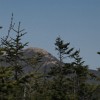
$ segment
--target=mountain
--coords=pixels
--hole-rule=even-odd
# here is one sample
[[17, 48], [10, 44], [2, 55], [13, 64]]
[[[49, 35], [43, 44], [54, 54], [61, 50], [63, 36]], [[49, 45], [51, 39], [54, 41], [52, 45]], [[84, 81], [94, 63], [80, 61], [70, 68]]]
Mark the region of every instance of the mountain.
[[[40, 62], [36, 67], [35, 65], [35, 70], [38, 70], [44, 72], [44, 71], [47, 72], [50, 70], [50, 67], [55, 66], [57, 66], [55, 65], [61, 62], [58, 60], [58, 59], [48, 52], [47, 51], [40, 48], [35, 48], [31, 47], [26, 49], [25, 48], [24, 53], [25, 57], [30, 58], [28, 59], [34, 58], [38, 56], [38, 54], [41, 54], [42, 56]], [[94, 74], [99, 77], [100, 77], [100, 72], [92, 69], [89, 69], [89, 72]], [[27, 71], [32, 71], [33, 70], [34, 72], [34, 68], [31, 67], [33, 66], [26, 66], [25, 69]], [[89, 79], [89, 83], [95, 83], [99, 84], [100, 82], [98, 81], [96, 81]]]
[[[34, 47], [36, 48], [31, 47], [30, 48], [24, 49], [23, 53], [24, 51], [24, 58], [29, 59], [28, 61], [31, 63], [19, 62], [25, 67], [23, 67], [25, 72], [28, 73], [26, 72], [37, 71], [45, 72], [45, 73], [51, 70], [49, 69], [53, 66], [55, 66], [61, 62], [54, 56], [45, 50], [41, 49], [42, 48], [38, 48]], [[89, 69], [89, 72], [92, 73], [97, 76], [100, 77], [100, 71], [96, 71], [96, 70]], [[100, 81], [96, 81], [92, 80], [91, 79], [90, 77], [88, 81], [94, 83], [99, 83], [100, 85]], [[38, 59], [40, 61], [36, 64], [34, 64], [34, 59]], [[8, 64], [4, 62], [5, 63], [1, 63], [5, 66], [9, 65], [8, 66], [10, 65]], [[40, 56], [40, 58], [37, 57]]]
[[[44, 50], [40, 48], [35, 48], [31, 47], [24, 50], [24, 56], [27, 58], [35, 60], [33, 59], [37, 57], [38, 59], [38, 55], [41, 55], [40, 59], [41, 57], [40, 61], [35, 68], [38, 69], [36, 70], [40, 69], [38, 70], [43, 71], [45, 70], [46, 71], [50, 70], [50, 67], [55, 66], [58, 62], [59, 64], [59, 60], [51, 54], [45, 50]], [[31, 67], [29, 66], [28, 65], [28, 69], [26, 65], [27, 72], [29, 69], [29, 72]], [[38, 68], [36, 68], [36, 67], [37, 67]], [[31, 68], [31, 70], [32, 70], [32, 69]]]

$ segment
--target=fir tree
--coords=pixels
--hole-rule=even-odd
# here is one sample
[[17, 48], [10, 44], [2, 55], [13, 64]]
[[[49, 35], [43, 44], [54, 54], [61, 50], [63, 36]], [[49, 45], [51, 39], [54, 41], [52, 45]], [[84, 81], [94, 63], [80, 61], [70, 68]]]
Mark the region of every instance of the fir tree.
[[[28, 43], [23, 44], [21, 41], [21, 39], [26, 33], [25, 31], [23, 34], [24, 29], [21, 30], [20, 28], [20, 24], [21, 24], [19, 21], [18, 27], [19, 28], [15, 29], [15, 24], [13, 24], [13, 15], [12, 15], [10, 27], [8, 31], [8, 35], [5, 37], [1, 38], [1, 43], [2, 47], [6, 53], [5, 58], [6, 56], [6, 61], [13, 67], [14, 71], [14, 76], [15, 80], [18, 80], [19, 75], [22, 74], [23, 70], [23, 67], [20, 62], [23, 60], [24, 60], [23, 57], [23, 50], [25, 46], [27, 46]], [[16, 33], [16, 37], [15, 38], [11, 37], [10, 36], [10, 32], [12, 31]]]

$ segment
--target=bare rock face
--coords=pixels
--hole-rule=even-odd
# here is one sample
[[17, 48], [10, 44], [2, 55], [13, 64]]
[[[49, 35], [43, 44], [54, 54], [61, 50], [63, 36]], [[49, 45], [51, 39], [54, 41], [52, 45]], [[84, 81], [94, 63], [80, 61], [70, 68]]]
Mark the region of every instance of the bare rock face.
[[[39, 55], [38, 54], [41, 54], [42, 56], [41, 57], [40, 63], [38, 64], [37, 69], [39, 68], [39, 70], [44, 71], [44, 70], [47, 71], [50, 70], [50, 67], [55, 66], [56, 64], [59, 63], [59, 60], [55, 57], [46, 51], [47, 51], [39, 48], [32, 48], [32, 47], [31, 48], [28, 48], [24, 50], [24, 54], [27, 58], [34, 58]], [[30, 66], [27, 66], [28, 67], [27, 70], [29, 69], [30, 70]], [[33, 63], [33, 65], [35, 64]], [[40, 68], [39, 68], [40, 67]], [[32, 69], [31, 70], [32, 70]]]

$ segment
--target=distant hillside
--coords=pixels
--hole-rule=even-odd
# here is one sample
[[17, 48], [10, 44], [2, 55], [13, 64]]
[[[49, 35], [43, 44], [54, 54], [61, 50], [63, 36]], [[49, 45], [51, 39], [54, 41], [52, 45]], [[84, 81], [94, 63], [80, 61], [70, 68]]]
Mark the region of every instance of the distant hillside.
[[[35, 70], [33, 69], [43, 72], [45, 72], [43, 71], [48, 72], [52, 66], [57, 66], [55, 65], [60, 63], [58, 59], [48, 52], [47, 51], [40, 48], [35, 48], [31, 47], [24, 50], [24, 57], [28, 59], [33, 59], [39, 55], [37, 54], [41, 54], [42, 55], [41, 58], [40, 62], [36, 65], [34, 65], [34, 62], [30, 64], [24, 64], [24, 61], [23, 63], [21, 62], [22, 65], [24, 65], [24, 70], [27, 74], [27, 72], [31, 72]], [[100, 71], [96, 71], [96, 70], [89, 69], [89, 73], [90, 72], [94, 74], [99, 77], [100, 77]], [[89, 82], [94, 83], [100, 84], [100, 81], [96, 81], [89, 79]], [[10, 64], [3, 62], [5, 63], [1, 63], [5, 66], [9, 65]]]
[[[26, 57], [31, 58], [35, 56], [39, 53], [43, 55], [41, 61], [41, 65], [39, 69], [40, 70], [45, 71], [43, 70], [48, 71], [52, 65], [53, 66], [54, 66], [58, 63], [60, 63], [58, 59], [48, 52], [40, 48], [34, 48], [30, 47], [32, 48], [28, 48], [24, 50], [24, 53]], [[100, 77], [100, 72], [92, 69], [89, 69], [90, 74], [91, 73], [93, 73], [97, 76]], [[89, 82], [96, 83], [100, 83], [100, 82], [95, 81], [90, 79]], [[31, 67], [29, 65], [28, 68], [26, 67], [27, 70], [30, 70]], [[32, 69], [31, 70], [32, 72]]]

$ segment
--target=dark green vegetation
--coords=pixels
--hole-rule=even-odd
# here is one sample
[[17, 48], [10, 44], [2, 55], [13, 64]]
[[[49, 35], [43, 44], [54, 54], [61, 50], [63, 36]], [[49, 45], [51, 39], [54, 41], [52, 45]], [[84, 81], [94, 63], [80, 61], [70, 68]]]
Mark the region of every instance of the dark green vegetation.
[[[42, 62], [42, 60], [41, 60], [44, 55], [41, 53], [39, 53], [30, 58], [27, 58], [24, 54], [24, 48], [29, 44], [27, 43], [22, 43], [21, 41], [22, 37], [27, 33], [22, 29], [20, 29], [20, 21], [16, 30], [15, 25], [14, 23], [13, 25], [13, 17], [12, 15], [11, 22], [8, 32], [8, 35], [2, 38], [1, 37], [0, 58], [0, 100], [100, 100], [100, 94], [99, 96], [100, 90], [100, 84], [94, 84], [88, 81], [89, 80], [94, 80], [99, 82], [100, 81], [100, 77], [96, 76], [94, 73], [90, 72], [87, 65], [84, 65], [84, 61], [83, 60], [81, 56], [80, 58], [80, 50], [75, 50], [74, 48], [70, 48], [70, 43], [64, 43], [64, 41], [59, 37], [57, 38], [55, 43], [56, 49], [58, 53], [59, 58], [59, 62], [54, 65], [51, 66], [47, 72], [46, 71], [44, 67], [44, 69], [40, 71], [39, 69], [41, 66], [40, 62]], [[32, 71], [28, 72], [25, 71], [25, 70], [26, 65], [27, 67], [31, 66]], [[12, 32], [16, 35], [12, 38], [10, 34]], [[70, 59], [70, 62], [67, 61], [67, 59]], [[100, 70], [100, 68], [97, 69]]]

